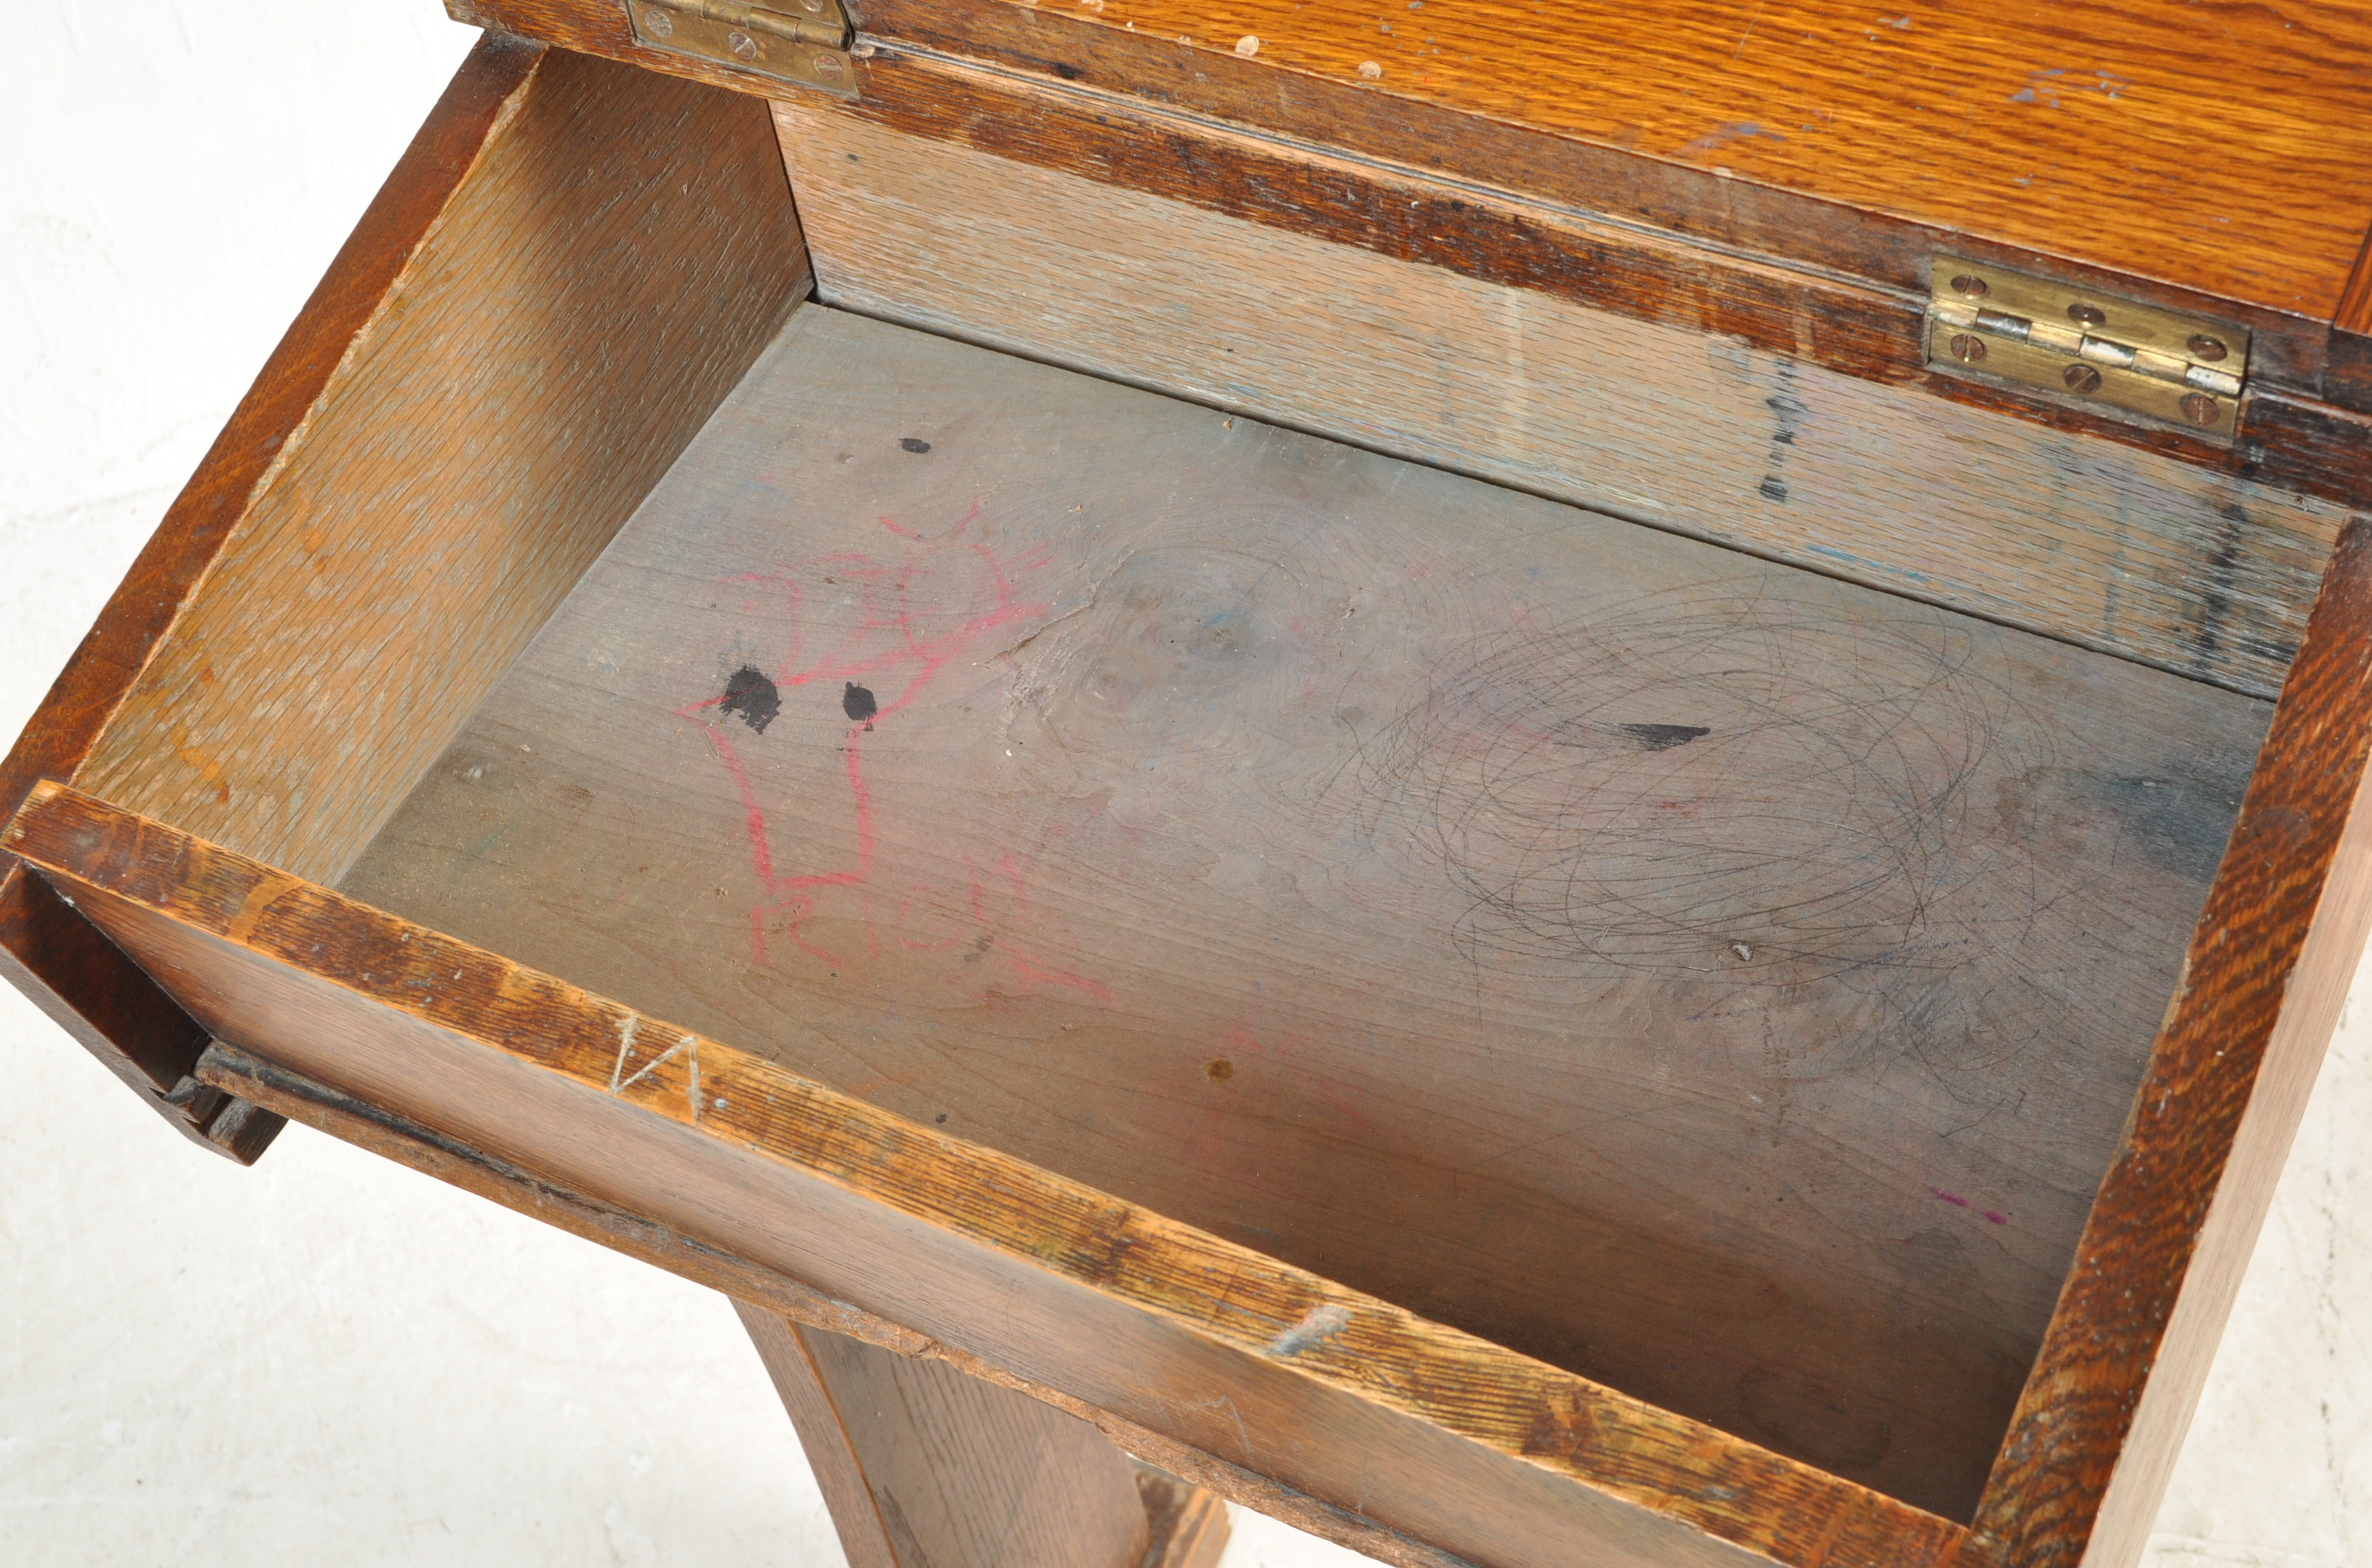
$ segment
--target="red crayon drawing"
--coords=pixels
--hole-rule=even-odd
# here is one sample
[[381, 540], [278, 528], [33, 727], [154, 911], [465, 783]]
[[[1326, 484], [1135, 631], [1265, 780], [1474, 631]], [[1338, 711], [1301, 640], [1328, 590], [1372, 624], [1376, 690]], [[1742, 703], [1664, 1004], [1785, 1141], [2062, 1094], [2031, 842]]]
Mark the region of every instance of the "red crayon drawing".
[[[977, 501], [952, 530], [935, 540], [882, 517], [879, 525], [910, 546], [888, 559], [855, 551], [814, 557], [775, 573], [738, 574], [725, 580], [749, 593], [745, 609], [770, 616], [787, 650], [772, 673], [749, 666], [730, 677], [725, 691], [683, 703], [673, 714], [698, 724], [740, 798], [750, 867], [762, 895], [749, 913], [752, 962], [767, 965], [769, 928], [808, 956], [836, 968], [851, 958], [808, 940], [802, 931], [831, 889], [847, 889], [870, 957], [880, 956], [884, 937], [874, 909], [878, 817], [865, 766], [865, 749], [918, 702], [953, 660], [980, 652], [996, 629], [1044, 618], [1052, 606], [1024, 597], [1016, 581], [1048, 563], [1043, 545], [1004, 557], [984, 540], [964, 538], [981, 511]], [[803, 688], [836, 686], [846, 724], [840, 744], [854, 857], [822, 867], [785, 864], [774, 844], [760, 784], [743, 750], [773, 723], [786, 694]], [[953, 948], [963, 937], [918, 938], [911, 916], [920, 909], [967, 902], [974, 924], [991, 927], [989, 887], [1006, 913], [1027, 904], [1024, 859], [1006, 849], [984, 869], [969, 860], [969, 899], [911, 877], [900, 890], [890, 938], [910, 952]], [[1111, 996], [1099, 982], [1029, 958], [1002, 929], [994, 942], [1008, 968], [1029, 983], [1069, 987], [1109, 1004]], [[753, 734], [737, 742], [729, 725], [738, 717]]]
[[1972, 1202], [1966, 1198], [1941, 1189], [1931, 1187], [1927, 1190], [1936, 1199], [1957, 1207], [1972, 1210], [1991, 1224], [2003, 1225], [2007, 1224], [2007, 1215], [1989, 1210], [1977, 1210]]

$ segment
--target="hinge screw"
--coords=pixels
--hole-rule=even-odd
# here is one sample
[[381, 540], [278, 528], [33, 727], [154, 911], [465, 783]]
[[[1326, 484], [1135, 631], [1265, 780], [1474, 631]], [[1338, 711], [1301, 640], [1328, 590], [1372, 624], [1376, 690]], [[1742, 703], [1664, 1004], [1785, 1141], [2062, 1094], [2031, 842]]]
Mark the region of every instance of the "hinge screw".
[[2201, 393], [2193, 392], [2185, 395], [2180, 401], [2180, 408], [2185, 418], [2196, 424], [2205, 426], [2216, 424], [2220, 416], [2220, 406], [2213, 397]]
[[821, 15], [824, 8], [823, 0], [796, 0], [801, 9], [811, 15]]
[[758, 47], [754, 40], [746, 32], [738, 29], [728, 32], [726, 41], [729, 51], [738, 58], [746, 62], [754, 60], [758, 53]]
[[843, 68], [841, 58], [834, 53], [820, 52], [815, 58], [814, 64], [817, 75], [828, 80], [835, 80], [842, 75]]
[[2101, 377], [2098, 370], [2087, 365], [2076, 364], [2066, 366], [2063, 373], [2063, 378], [2068, 388], [2076, 393], [2087, 395], [2097, 390], [2101, 383]]
[[1959, 333], [1951, 338], [1949, 347], [1954, 356], [1964, 363], [1974, 364], [1985, 358], [1986, 349], [1982, 339], [1971, 333]]
[[1971, 274], [1954, 276], [1950, 281], [1950, 285], [1955, 292], [1965, 297], [1975, 298], [1986, 296], [1990, 288], [1983, 278]]
[[2087, 327], [2097, 327], [2104, 324], [2107, 319], [2103, 311], [2087, 304], [2078, 303], [2070, 306], [2066, 313], [2070, 319]]
[[672, 19], [665, 11], [654, 7], [644, 10], [645, 29], [653, 37], [663, 39], [671, 36], [673, 29]]
[[2191, 353], [2200, 360], [2210, 363], [2220, 362], [2228, 356], [2228, 348], [2224, 342], [2209, 334], [2200, 333], [2192, 335], [2187, 341], [2187, 346]]

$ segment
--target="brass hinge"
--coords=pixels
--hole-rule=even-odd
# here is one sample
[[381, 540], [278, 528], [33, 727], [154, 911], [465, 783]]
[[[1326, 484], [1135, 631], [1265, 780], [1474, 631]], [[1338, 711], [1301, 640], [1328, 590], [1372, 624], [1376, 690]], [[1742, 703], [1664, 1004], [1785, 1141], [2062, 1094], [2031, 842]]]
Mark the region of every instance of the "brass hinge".
[[840, 0], [626, 0], [626, 8], [636, 41], [652, 47], [750, 71], [853, 99], [859, 93], [850, 52], [855, 29]]
[[1939, 255], [1933, 259], [1926, 336], [1930, 365], [2040, 389], [2079, 403], [2102, 405], [2227, 440], [2236, 435], [2250, 339], [2249, 331], [2226, 323], [2191, 317], [1959, 257]]

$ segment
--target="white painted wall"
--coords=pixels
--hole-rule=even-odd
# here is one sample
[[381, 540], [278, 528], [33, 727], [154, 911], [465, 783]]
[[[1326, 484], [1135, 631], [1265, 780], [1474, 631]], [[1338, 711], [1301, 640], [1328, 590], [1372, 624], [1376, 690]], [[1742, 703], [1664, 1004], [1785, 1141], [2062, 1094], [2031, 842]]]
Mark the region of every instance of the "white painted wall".
[[[762, 1370], [722, 1298], [294, 1127], [252, 1172], [192, 1150], [11, 990], [0, 992], [0, 1562], [14, 1565], [541, 1564], [837, 1564], [827, 1517]], [[0, 738], [15, 734], [303, 299], [471, 40], [429, 0], [6, 0], [0, 55]], [[2372, 1556], [2372, 990], [2359, 983], [2161, 1522], [2152, 1568], [2361, 1568]], [[1241, 1516], [1228, 1568], [1314, 1568], [1352, 1559], [1280, 1527]]]

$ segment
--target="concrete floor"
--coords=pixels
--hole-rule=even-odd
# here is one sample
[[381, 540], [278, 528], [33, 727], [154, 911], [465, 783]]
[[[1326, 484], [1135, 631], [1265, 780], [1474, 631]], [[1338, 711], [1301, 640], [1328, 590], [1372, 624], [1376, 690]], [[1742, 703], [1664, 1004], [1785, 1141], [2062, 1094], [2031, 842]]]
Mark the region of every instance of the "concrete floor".
[[[252, 1172], [191, 1150], [16, 994], [0, 988], [0, 1069], [13, 1094], [0, 1144], [0, 1563], [30, 1565], [495, 1563], [834, 1564], [841, 1560], [820, 1499], [756, 1358], [722, 1298], [295, 1127]], [[0, 61], [0, 740], [14, 735], [326, 262], [470, 41], [429, 0], [11, 1], [9, 45]], [[2355, 1568], [2372, 1560], [2372, 992], [2360, 981], [2252, 1267], [2150, 1551], [2151, 1568]], [[1270, 1522], [1240, 1515], [1227, 1568], [1308, 1568], [1355, 1559]]]

